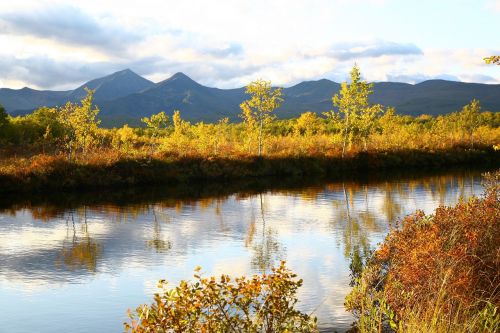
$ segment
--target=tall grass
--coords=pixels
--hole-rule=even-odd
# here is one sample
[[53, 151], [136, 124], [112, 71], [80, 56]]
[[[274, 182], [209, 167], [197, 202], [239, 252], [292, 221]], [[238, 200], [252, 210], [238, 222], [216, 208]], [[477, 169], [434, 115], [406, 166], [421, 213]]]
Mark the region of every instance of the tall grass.
[[361, 332], [458, 332], [498, 332], [500, 328], [500, 217], [500, 171], [488, 176], [487, 187], [483, 197], [460, 202], [454, 207], [439, 207], [433, 215], [426, 215], [422, 212], [406, 217], [400, 227], [390, 233], [369, 261], [352, 291], [346, 299], [346, 307], [353, 312], [358, 319], [357, 330]]
[[477, 146], [473, 149], [458, 147], [450, 149], [428, 151], [424, 150], [406, 150], [362, 152], [351, 153], [342, 158], [337, 155], [330, 156], [320, 155], [303, 156], [283, 155], [267, 155], [262, 157], [241, 155], [227, 156], [202, 156], [195, 154], [176, 155], [171, 153], [141, 154], [133, 156], [124, 156], [119, 151], [102, 149], [89, 152], [84, 155], [77, 154], [71, 161], [64, 154], [41, 154], [29, 157], [8, 157], [0, 160], [0, 192], [40, 191], [73, 188], [94, 188], [110, 186], [123, 186], [149, 184], [159, 184], [206, 180], [229, 180], [279, 176], [303, 177], [308, 176], [321, 176], [340, 177], [376, 171], [381, 172], [398, 169], [427, 170], [467, 165], [480, 165], [484, 167], [496, 167], [500, 165], [500, 151], [496, 151], [490, 146]]

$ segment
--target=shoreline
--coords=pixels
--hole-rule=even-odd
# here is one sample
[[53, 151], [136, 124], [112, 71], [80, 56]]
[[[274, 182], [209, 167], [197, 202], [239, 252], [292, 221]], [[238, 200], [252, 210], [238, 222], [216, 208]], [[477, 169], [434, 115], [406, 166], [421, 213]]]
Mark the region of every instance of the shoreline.
[[210, 180], [172, 184], [144, 185], [139, 185], [123, 187], [111, 187], [78, 191], [74, 189], [49, 192], [17, 192], [7, 195], [0, 196], [0, 210], [23, 206], [30, 207], [40, 205], [47, 205], [55, 208], [74, 207], [89, 205], [113, 204], [117, 205], [130, 204], [139, 205], [154, 201], [154, 202], [174, 199], [189, 202], [195, 200], [217, 197], [222, 198], [236, 194], [245, 196], [268, 192], [294, 192], [306, 188], [317, 189], [336, 184], [340, 186], [344, 184], [348, 185], [357, 184], [357, 186], [374, 185], [388, 182], [413, 181], [425, 178], [432, 178], [446, 176], [478, 176], [486, 172], [494, 172], [498, 168], [482, 168], [467, 166], [461, 166], [447, 169], [417, 170], [407, 173], [394, 170], [390, 172], [359, 175], [352, 175], [342, 178], [334, 178], [326, 176], [315, 176], [296, 178], [290, 176], [279, 180], [275, 177], [257, 178], [250, 178], [228, 181], [215, 182]]
[[60, 156], [52, 156], [40, 166], [33, 167], [27, 172], [22, 169], [10, 174], [0, 173], [0, 194], [10, 194], [32, 192], [45, 193], [56, 190], [90, 190], [112, 188], [128, 188], [138, 186], [178, 184], [188, 184], [192, 182], [223, 182], [282, 177], [300, 179], [311, 177], [327, 177], [331, 180], [356, 177], [367, 177], [367, 174], [404, 173], [408, 171], [426, 171], [443, 170], [471, 166], [477, 168], [492, 169], [500, 167], [500, 151], [494, 149], [490, 146], [481, 146], [473, 148], [457, 147], [444, 150], [408, 150], [369, 152], [361, 152], [342, 158], [337, 156], [273, 157], [275, 156], [232, 158], [215, 157], [205, 158], [200, 157], [166, 158], [121, 158], [111, 163], [93, 164], [82, 162], [69, 162]]

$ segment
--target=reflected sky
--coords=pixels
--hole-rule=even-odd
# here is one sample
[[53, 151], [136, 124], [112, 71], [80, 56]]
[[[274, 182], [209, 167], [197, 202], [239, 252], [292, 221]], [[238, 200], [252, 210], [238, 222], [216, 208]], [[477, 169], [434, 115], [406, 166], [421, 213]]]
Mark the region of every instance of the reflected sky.
[[380, 181], [373, 183], [337, 182], [292, 189], [267, 190], [262, 192], [242, 192], [217, 196], [206, 195], [195, 199], [170, 197], [138, 203], [93, 201], [89, 205], [84, 200], [72, 205], [54, 203], [33, 204], [27, 201], [0, 210], [0, 318], [4, 332], [121, 332], [127, 309], [151, 300], [159, 279], [166, 279], [173, 283], [191, 277], [194, 267], [201, 265], [206, 275], [227, 273], [236, 276], [267, 271], [281, 260], [286, 260], [289, 267], [305, 280], [299, 292], [300, 308], [319, 317], [320, 327], [345, 331], [353, 320], [343, 309], [344, 298], [349, 290], [351, 257], [354, 252], [362, 256], [381, 242], [396, 220], [418, 209], [431, 213], [438, 205], [454, 205], [459, 199], [481, 194], [480, 177], [478, 173], [464, 173], [409, 180]]

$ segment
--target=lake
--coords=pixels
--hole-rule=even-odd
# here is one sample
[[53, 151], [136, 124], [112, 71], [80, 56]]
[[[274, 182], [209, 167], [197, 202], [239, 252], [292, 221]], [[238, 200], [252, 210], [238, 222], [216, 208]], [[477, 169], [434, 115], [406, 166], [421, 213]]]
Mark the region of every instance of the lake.
[[321, 330], [344, 332], [354, 320], [343, 308], [344, 297], [350, 289], [352, 259], [367, 256], [383, 239], [400, 218], [419, 209], [429, 214], [440, 205], [454, 205], [458, 200], [482, 193], [480, 172], [461, 171], [446, 174], [409, 178], [404, 176], [373, 180], [334, 182], [319, 180], [298, 182], [274, 180], [271, 185], [264, 183], [200, 184], [188, 187], [161, 187], [81, 193], [57, 193], [50, 196], [38, 195], [29, 198], [3, 197], [0, 201], [0, 332], [122, 332], [127, 310], [151, 301], [161, 278], [173, 283], [192, 277], [195, 266], [200, 265], [205, 275], [226, 273], [236, 276], [265, 272], [282, 260], [305, 281], [299, 292], [300, 309], [317, 315]]

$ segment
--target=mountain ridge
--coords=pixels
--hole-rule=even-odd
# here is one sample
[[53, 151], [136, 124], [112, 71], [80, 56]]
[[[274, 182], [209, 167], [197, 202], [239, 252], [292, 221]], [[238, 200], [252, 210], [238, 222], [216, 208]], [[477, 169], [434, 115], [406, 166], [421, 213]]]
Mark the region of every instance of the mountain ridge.
[[[140, 118], [162, 111], [172, 112], [179, 109], [183, 118], [192, 121], [213, 122], [225, 117], [237, 122], [240, 103], [247, 98], [244, 87], [239, 88], [225, 89], [204, 86], [180, 71], [170, 77], [157, 83], [151, 82], [129, 69], [125, 69], [97, 79], [91, 80], [73, 90], [61, 91], [37, 90], [26, 87], [19, 89], [0, 88], [0, 102], [11, 115], [24, 115], [41, 106], [54, 106], [61, 105], [68, 101], [76, 102], [86, 95], [84, 87], [95, 89], [95, 102], [101, 110], [100, 116], [105, 126], [120, 126], [124, 124], [140, 125]], [[395, 107], [397, 112], [401, 114], [417, 115], [424, 114], [439, 115], [459, 110], [474, 98], [479, 99], [486, 110], [500, 111], [500, 84], [495, 85], [441, 80], [428, 80], [415, 84], [392, 82], [374, 82], [374, 92], [370, 97], [370, 102]], [[332, 106], [331, 97], [340, 90], [340, 84], [327, 79], [319, 79], [300, 82], [292, 86], [283, 88], [284, 102], [280, 108], [275, 111], [278, 118], [290, 118], [295, 117], [306, 111], [319, 113], [330, 110]]]

